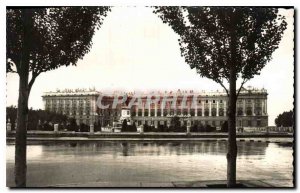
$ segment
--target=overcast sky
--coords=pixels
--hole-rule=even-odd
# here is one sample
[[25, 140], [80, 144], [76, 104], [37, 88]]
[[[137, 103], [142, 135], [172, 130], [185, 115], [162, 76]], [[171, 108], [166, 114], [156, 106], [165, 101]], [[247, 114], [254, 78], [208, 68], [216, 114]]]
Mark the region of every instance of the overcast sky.
[[[30, 95], [29, 103], [29, 107], [36, 108], [43, 108], [42, 103], [42, 97], [43, 92], [59, 89], [70, 88], [88, 88], [95, 87], [98, 91], [117, 90], [133, 91], [136, 90], [175, 90], [179, 89], [184, 90], [223, 90], [218, 84], [208, 79], [202, 78], [186, 64], [181, 56], [178, 41], [178, 37], [169, 26], [165, 24], [153, 13], [151, 8], [141, 7], [113, 7], [111, 11], [105, 19], [103, 24], [100, 30], [96, 32], [93, 38], [93, 46], [91, 50], [83, 59], [79, 61], [76, 67], [64, 67], [48, 72], [42, 74], [37, 78]], [[256, 76], [244, 86], [254, 86], [254, 87], [267, 89], [268, 93], [268, 103], [269, 125], [274, 125], [274, 120], [279, 113], [293, 109], [293, 48], [294, 44], [293, 40], [294, 36], [293, 27], [293, 10], [285, 10], [281, 9], [280, 13], [286, 16], [288, 25], [278, 49], [273, 54], [273, 58], [262, 71], [260, 76]], [[7, 106], [13, 105], [17, 105], [18, 93], [18, 76], [15, 74], [7, 74]]]

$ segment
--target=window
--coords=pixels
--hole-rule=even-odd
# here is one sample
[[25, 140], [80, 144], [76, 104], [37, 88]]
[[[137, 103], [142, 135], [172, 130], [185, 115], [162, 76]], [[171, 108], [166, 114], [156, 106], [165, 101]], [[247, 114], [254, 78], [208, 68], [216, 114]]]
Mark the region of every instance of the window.
[[252, 125], [252, 124], [251, 120], [248, 120], [248, 127], [251, 127]]
[[209, 116], [209, 109], [205, 109], [204, 114], [205, 116]]
[[212, 114], [212, 116], [216, 116], [216, 108], [212, 108], [211, 116]]
[[243, 109], [242, 108], [238, 108], [237, 113], [238, 116], [242, 116], [243, 114]]
[[199, 100], [198, 103], [201, 104], [201, 100]]
[[261, 125], [261, 120], [257, 120], [257, 127], [260, 127]]
[[223, 103], [222, 99], [221, 101], [220, 99], [220, 103]]
[[206, 103], [208, 103], [208, 100], [206, 100]]
[[213, 100], [213, 103], [215, 103], [215, 100]]

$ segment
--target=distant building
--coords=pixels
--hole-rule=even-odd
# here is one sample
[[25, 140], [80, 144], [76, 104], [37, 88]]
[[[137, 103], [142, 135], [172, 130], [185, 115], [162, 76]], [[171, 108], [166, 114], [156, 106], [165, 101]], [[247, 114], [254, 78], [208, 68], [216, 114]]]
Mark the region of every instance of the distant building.
[[45, 92], [43, 96], [42, 95], [44, 105], [44, 109], [47, 111], [55, 112], [66, 115], [71, 118], [76, 119], [77, 124], [83, 123], [88, 125], [93, 123], [98, 122], [99, 118], [97, 111], [96, 101], [100, 93], [94, 90], [80, 90], [78, 89], [74, 91], [67, 89], [63, 91], [58, 90], [55, 92]]
[[[172, 117], [176, 116], [180, 117], [181, 125], [186, 125], [189, 120], [192, 125], [196, 124], [209, 125], [219, 127], [227, 120], [226, 113], [228, 109], [228, 97], [225, 92], [216, 91], [214, 92], [196, 92], [192, 91], [158, 92], [140, 93], [140, 106], [135, 105], [125, 111], [123, 106], [127, 106], [136, 94], [132, 93], [116, 92], [110, 94], [106, 94], [92, 90], [78, 90], [73, 91], [69, 90], [53, 92], [47, 92], [43, 95], [43, 99], [45, 106], [45, 110], [54, 111], [75, 118], [78, 124], [82, 123], [86, 124], [101, 123], [102, 126], [113, 125], [113, 122], [119, 121], [124, 115], [130, 122], [134, 122], [138, 126], [144, 124], [151, 125], [157, 127], [161, 125], [169, 126]], [[268, 126], [267, 101], [267, 91], [264, 89], [257, 89], [250, 87], [246, 89], [242, 89], [237, 101], [237, 127], [263, 127]], [[112, 108], [115, 99], [122, 99], [125, 93], [127, 100], [123, 103], [116, 105], [116, 108]], [[110, 107], [106, 109], [102, 109], [97, 106], [97, 102], [99, 95], [101, 99], [101, 105]], [[155, 96], [155, 102], [149, 103], [146, 96]], [[172, 100], [176, 96], [176, 101]], [[129, 113], [123, 115], [120, 113]], [[185, 104], [182, 108], [183, 103]]]

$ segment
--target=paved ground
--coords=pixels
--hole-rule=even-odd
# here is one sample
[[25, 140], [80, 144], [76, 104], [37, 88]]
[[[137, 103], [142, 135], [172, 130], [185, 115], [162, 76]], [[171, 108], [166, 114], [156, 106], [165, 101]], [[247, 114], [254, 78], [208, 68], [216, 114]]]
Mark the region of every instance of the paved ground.
[[[151, 188], [155, 187], [162, 188], [176, 187], [183, 188], [208, 188], [208, 187], [212, 188], [212, 186], [217, 185], [226, 184], [226, 180], [218, 180], [214, 181], [193, 181], [189, 182], [185, 181], [181, 182], [166, 182], [162, 183], [132, 182], [121, 183], [121, 182], [116, 183], [108, 182], [93, 182], [82, 184], [60, 184], [52, 186], [50, 187], [140, 187]], [[239, 184], [243, 184], [246, 188], [257, 188], [257, 187], [261, 188], [288, 187], [292, 188], [293, 186], [293, 181], [289, 179], [282, 179], [278, 180], [242, 180], [238, 181]]]

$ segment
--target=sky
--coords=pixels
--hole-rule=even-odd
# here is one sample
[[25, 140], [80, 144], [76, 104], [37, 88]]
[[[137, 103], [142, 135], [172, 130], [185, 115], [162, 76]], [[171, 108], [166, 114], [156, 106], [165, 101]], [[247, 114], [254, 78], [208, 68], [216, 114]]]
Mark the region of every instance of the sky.
[[[168, 25], [164, 24], [156, 15], [152, 13], [152, 9], [147, 7], [113, 7], [111, 11], [105, 19], [99, 31], [96, 32], [93, 38], [93, 45], [90, 51], [82, 60], [78, 61], [77, 66], [64, 67], [41, 74], [36, 80], [30, 93], [29, 106], [35, 109], [39, 108], [43, 109], [42, 96], [43, 92], [67, 88], [73, 89], [78, 88], [90, 88], [94, 87], [101, 92], [116, 90], [132, 91], [137, 90], [145, 91], [150, 90], [193, 90], [197, 91], [204, 90], [209, 91], [222, 90], [221, 86], [211, 80], [201, 77], [185, 63], [181, 56], [178, 41], [178, 36]], [[268, 103], [269, 125], [274, 125], [274, 120], [280, 113], [293, 109], [293, 96], [294, 90], [293, 85], [294, 65], [293, 52], [294, 42], [293, 10], [287, 10], [281, 9], [280, 13], [286, 16], [286, 20], [288, 24], [279, 47], [273, 54], [273, 58], [262, 71], [260, 75], [255, 77], [245, 84], [245, 87], [250, 86], [267, 89], [268, 93]], [[7, 106], [13, 105], [17, 105], [18, 93], [18, 75], [9, 73], [6, 78], [7, 82]]]

